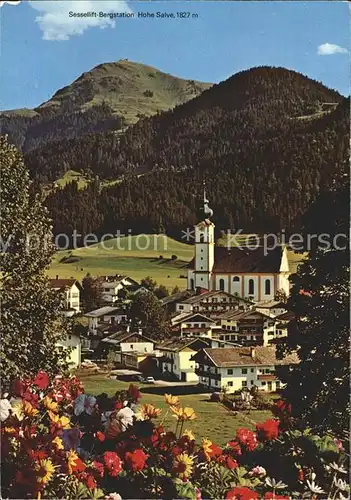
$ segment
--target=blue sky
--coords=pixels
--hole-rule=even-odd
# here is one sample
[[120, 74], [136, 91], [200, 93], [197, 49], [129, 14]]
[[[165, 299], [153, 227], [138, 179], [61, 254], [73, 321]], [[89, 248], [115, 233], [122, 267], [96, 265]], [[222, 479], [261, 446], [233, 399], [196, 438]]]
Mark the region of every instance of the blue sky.
[[[2, 109], [33, 107], [48, 99], [59, 89], [69, 84], [84, 72], [99, 64], [125, 58], [154, 66], [164, 71], [181, 77], [213, 82], [218, 82], [241, 70], [260, 65], [282, 66], [299, 71], [337, 90], [345, 95], [349, 95], [349, 49], [348, 28], [349, 8], [346, 2], [199, 2], [149, 1], [119, 2], [115, 0], [42, 0], [38, 2], [20, 2], [16, 5], [3, 4], [0, 10], [1, 22], [1, 45], [0, 105]], [[176, 12], [186, 11], [199, 17], [186, 19], [117, 19], [113, 23], [109, 19], [69, 18], [69, 11], [80, 12]]]

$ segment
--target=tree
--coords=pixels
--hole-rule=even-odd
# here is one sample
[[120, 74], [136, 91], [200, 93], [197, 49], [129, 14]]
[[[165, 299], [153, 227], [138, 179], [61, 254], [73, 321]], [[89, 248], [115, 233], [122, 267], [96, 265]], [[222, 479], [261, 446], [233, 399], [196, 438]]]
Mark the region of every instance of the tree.
[[157, 286], [157, 282], [154, 280], [149, 276], [146, 276], [148, 277], [142, 279], [140, 283], [141, 285], [151, 291], [154, 291]]
[[[350, 411], [349, 390], [349, 255], [347, 241], [348, 228], [349, 198], [348, 180], [345, 178], [338, 181], [330, 191], [322, 195], [306, 216], [305, 225], [306, 233], [327, 234], [330, 241], [337, 242], [329, 249], [315, 241], [307, 259], [298, 269], [292, 280], [293, 286], [291, 295], [288, 300], [288, 308], [294, 313], [296, 318], [290, 329], [287, 344], [283, 350], [296, 350], [300, 360], [290, 371], [282, 374], [282, 380], [288, 384], [284, 394], [291, 403], [295, 415], [303, 418], [313, 429], [324, 432], [331, 431], [340, 436], [349, 426]], [[343, 236], [334, 239], [338, 234]]]
[[172, 291], [171, 290], [171, 295], [172, 295], [176, 294], [180, 292], [180, 288], [177, 286], [176, 285]]
[[131, 302], [129, 315], [132, 321], [132, 327], [142, 326], [144, 334], [156, 339], [161, 339], [167, 337], [169, 332], [169, 326], [166, 313], [156, 296], [152, 293], [137, 293]]
[[90, 311], [98, 308], [102, 306], [104, 301], [103, 300], [103, 293], [102, 282], [100, 278], [94, 278], [88, 273], [82, 281], [82, 301], [84, 305], [85, 311]]
[[51, 227], [47, 211], [42, 204], [38, 195], [34, 194], [22, 156], [8, 141], [6, 136], [1, 136], [0, 141], [1, 196], [1, 252], [0, 257], [2, 304], [1, 327], [2, 334], [1, 351], [1, 378], [2, 386], [8, 387], [11, 381], [16, 378], [34, 375], [40, 370], [44, 370], [50, 374], [56, 374], [67, 369], [66, 354], [62, 347], [58, 346], [58, 340], [64, 340], [70, 327], [60, 311], [63, 307], [63, 297], [50, 288], [46, 273], [55, 251], [52, 241]]
[[166, 286], [161, 284], [161, 285], [154, 289], [154, 293], [158, 299], [161, 299], [165, 297], [169, 296], [169, 294], [168, 290]]

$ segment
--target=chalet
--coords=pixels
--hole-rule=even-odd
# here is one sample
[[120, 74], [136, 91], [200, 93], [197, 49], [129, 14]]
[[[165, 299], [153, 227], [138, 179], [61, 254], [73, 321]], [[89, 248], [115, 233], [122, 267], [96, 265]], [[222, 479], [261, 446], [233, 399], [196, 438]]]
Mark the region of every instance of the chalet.
[[214, 212], [208, 206], [208, 202], [204, 191], [203, 212], [207, 217], [195, 226], [195, 255], [188, 267], [187, 288], [194, 291], [199, 287], [211, 291], [218, 290], [250, 299], [256, 302], [273, 300], [278, 291], [283, 291], [288, 297], [290, 288], [289, 279], [290, 272], [286, 247], [279, 246], [267, 251], [263, 246], [242, 248], [238, 246], [228, 247], [215, 246], [214, 224], [210, 219]]
[[88, 327], [90, 332], [97, 334], [100, 329], [105, 327], [107, 328], [111, 326], [118, 325], [122, 323], [127, 321], [127, 312], [121, 307], [105, 306], [98, 309], [89, 312], [83, 315], [88, 318]]
[[144, 336], [141, 331], [137, 332], [133, 332], [119, 331], [101, 340], [114, 352], [115, 358], [115, 362], [127, 368], [136, 369], [141, 371], [148, 372], [154, 363], [153, 359], [155, 355], [154, 348], [154, 340]]
[[199, 379], [199, 383], [213, 390], [218, 391], [225, 390], [231, 393], [241, 389], [245, 387], [249, 388], [255, 386], [261, 391], [270, 392], [278, 390], [282, 387], [282, 385], [276, 374], [276, 367], [282, 365], [288, 366], [298, 363], [298, 355], [292, 354], [281, 360], [277, 360], [275, 347], [262, 347], [239, 347], [222, 349], [210, 348], [205, 348], [196, 353], [191, 359], [196, 365], [195, 372]]
[[124, 289], [128, 289], [130, 287], [138, 285], [137, 281], [125, 276], [117, 275], [115, 276], [103, 276], [102, 286], [103, 292], [103, 300], [109, 304], [113, 304], [119, 300], [119, 292]]
[[217, 328], [217, 322], [204, 314], [200, 313], [191, 313], [189, 314], [183, 314], [179, 315], [171, 320], [173, 331], [177, 331], [181, 337], [205, 337], [212, 338], [212, 334], [213, 330]]
[[192, 296], [184, 300], [179, 301], [176, 308], [176, 312], [187, 312], [187, 313], [200, 311], [206, 313], [214, 313], [233, 310], [246, 310], [254, 306], [253, 302], [225, 292], [219, 291], [205, 291], [203, 292]]
[[268, 301], [264, 301], [256, 304], [256, 310], [272, 317], [275, 317], [284, 313], [287, 311], [286, 306], [286, 304], [280, 301], [272, 300]]
[[195, 291], [184, 290], [177, 293], [165, 297], [161, 299], [160, 300], [161, 305], [171, 314], [176, 312], [177, 310], [177, 304], [187, 299], [196, 293], [195, 292]]
[[248, 311], [236, 311], [224, 313], [220, 316], [221, 322], [221, 331], [216, 332], [219, 339], [224, 340], [229, 340], [237, 342], [243, 345], [263, 345], [267, 346], [270, 340], [275, 338], [275, 319], [263, 313], [256, 310], [250, 310]]
[[208, 346], [206, 339], [193, 339], [179, 338], [177, 339], [169, 339], [161, 343], [156, 346], [157, 350], [161, 353], [161, 356], [157, 358], [160, 370], [163, 375], [169, 375], [174, 377], [181, 381], [188, 382], [198, 382], [198, 376], [195, 372], [195, 362], [191, 360], [198, 350]]
[[73, 279], [60, 279], [57, 275], [55, 279], [50, 279], [49, 282], [50, 285], [55, 291], [63, 293], [65, 298], [64, 307], [63, 313], [67, 316], [71, 316], [80, 312], [80, 301], [81, 285], [77, 280]]

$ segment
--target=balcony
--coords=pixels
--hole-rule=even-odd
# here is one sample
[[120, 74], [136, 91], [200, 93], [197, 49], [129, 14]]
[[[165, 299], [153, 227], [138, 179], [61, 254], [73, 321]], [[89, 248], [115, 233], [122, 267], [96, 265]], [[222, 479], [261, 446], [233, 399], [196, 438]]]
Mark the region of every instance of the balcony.
[[271, 373], [272, 374], [262, 374], [257, 376], [258, 380], [263, 381], [275, 381], [277, 378], [275, 374]]
[[200, 377], [210, 378], [216, 380], [221, 380], [221, 375], [217, 373], [217, 374], [210, 371], [209, 370], [209, 369], [202, 366], [195, 368], [195, 374], [199, 376]]

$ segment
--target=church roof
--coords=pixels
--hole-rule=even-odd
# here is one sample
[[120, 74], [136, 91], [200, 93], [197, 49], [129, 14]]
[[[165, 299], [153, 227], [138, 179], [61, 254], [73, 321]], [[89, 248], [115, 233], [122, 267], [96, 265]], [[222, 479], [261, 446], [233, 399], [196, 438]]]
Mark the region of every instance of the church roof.
[[[266, 256], [264, 247], [260, 247], [256, 249], [252, 250], [248, 248], [243, 249], [236, 247], [226, 248], [228, 247], [215, 247], [214, 265], [212, 271], [214, 273], [228, 273], [232, 274], [239, 273], [278, 273], [280, 270], [283, 252], [283, 247], [277, 247], [271, 250], [266, 251]], [[195, 259], [190, 262], [189, 267], [194, 269]]]

